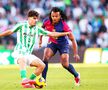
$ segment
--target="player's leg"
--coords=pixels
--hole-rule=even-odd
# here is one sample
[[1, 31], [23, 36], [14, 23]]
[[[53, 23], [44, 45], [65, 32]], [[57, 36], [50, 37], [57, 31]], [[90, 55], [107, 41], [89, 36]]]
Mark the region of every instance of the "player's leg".
[[20, 55], [18, 51], [14, 51], [13, 54], [13, 55], [15, 59], [15, 63], [19, 65], [20, 73], [21, 78], [22, 80], [26, 79], [26, 59], [24, 55], [21, 54]]
[[69, 63], [69, 54], [61, 54], [60, 58], [61, 56], [61, 62], [63, 67], [67, 70], [73, 75], [74, 75], [75, 79], [75, 83], [78, 87], [80, 84], [80, 75], [75, 69], [73, 65]]
[[[36, 67], [35, 71], [34, 69], [34, 73], [37, 77], [38, 76], [41, 74], [45, 67], [45, 65], [42, 61], [42, 60], [37, 57], [35, 60], [34, 59], [30, 65], [31, 66]], [[34, 79], [31, 75], [30, 79]]]
[[67, 70], [73, 75], [74, 75], [75, 79], [76, 82], [79, 83], [79, 79], [78, 81], [79, 77], [78, 79], [79, 75], [77, 71], [76, 71], [72, 64], [69, 63], [69, 45], [67, 44], [63, 45], [60, 45], [59, 47], [60, 57], [62, 66]]
[[48, 69], [48, 62], [51, 57], [55, 55], [54, 54], [57, 52], [56, 45], [53, 43], [50, 44], [48, 44], [46, 49], [45, 47], [43, 58], [43, 61], [45, 64], [46, 65], [45, 68], [42, 73], [42, 77], [46, 80], [47, 73]]
[[45, 65], [40, 58], [39, 58], [34, 55], [28, 55], [26, 56], [27, 58], [27, 65], [31, 66], [32, 67], [36, 67], [36, 68], [30, 77], [31, 80], [33, 80], [37, 77], [35, 76], [39, 76], [42, 72], [45, 67]]
[[26, 64], [24, 56], [22, 56], [18, 58], [17, 63], [19, 64], [20, 72], [20, 73], [22, 80], [26, 79]]
[[69, 63], [69, 54], [63, 53], [65, 54], [61, 54], [60, 59], [61, 57], [61, 62], [62, 66], [72, 74], [75, 76], [73, 77], [77, 77], [78, 75], [78, 74], [72, 64]]
[[36, 78], [35, 83], [34, 84], [36, 88], [41, 88], [46, 85], [45, 80], [40, 76], [45, 67], [45, 65], [40, 58], [39, 58], [34, 55], [28, 55], [30, 56], [26, 56], [28, 57], [27, 64], [31, 66], [32, 67], [36, 67], [36, 68], [32, 74], [31, 73], [30, 79], [33, 80]]
[[35, 81], [28, 79], [27, 80], [26, 73], [26, 58], [23, 56], [19, 56], [18, 60], [17, 61], [18, 65], [19, 64], [21, 79], [22, 77], [22, 83], [21, 83], [24, 88], [35, 88], [31, 85], [35, 83]]
[[43, 57], [43, 61], [46, 66], [45, 67], [42, 73], [42, 77], [46, 80], [47, 73], [48, 69], [48, 62], [50, 58], [54, 55], [52, 50], [49, 48], [45, 48]]

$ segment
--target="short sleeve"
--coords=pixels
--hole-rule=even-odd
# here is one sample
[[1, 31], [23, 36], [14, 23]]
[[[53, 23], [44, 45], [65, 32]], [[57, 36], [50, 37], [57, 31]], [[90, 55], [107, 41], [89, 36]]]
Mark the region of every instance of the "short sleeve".
[[43, 20], [42, 28], [45, 28], [45, 25], [49, 19], [48, 17]]
[[65, 21], [63, 21], [63, 28], [65, 32], [72, 32], [72, 31], [69, 27]]
[[21, 28], [23, 24], [21, 23], [19, 23], [14, 26], [13, 27], [11, 30], [12, 32], [16, 32]]
[[41, 35], [45, 35], [45, 36], [51, 33], [51, 32], [48, 31], [40, 27], [38, 27], [38, 34]]

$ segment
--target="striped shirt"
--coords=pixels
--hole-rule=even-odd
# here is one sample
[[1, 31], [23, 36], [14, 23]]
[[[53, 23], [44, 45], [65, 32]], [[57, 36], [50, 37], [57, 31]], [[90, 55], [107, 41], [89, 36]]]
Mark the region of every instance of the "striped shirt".
[[21, 23], [15, 24], [17, 25], [13, 27], [15, 28], [12, 29], [13, 32], [17, 32], [17, 43], [15, 47], [14, 51], [17, 51], [18, 54], [24, 54], [22, 55], [31, 54], [32, 53], [36, 40], [38, 40], [38, 36], [41, 35], [46, 35], [50, 33], [50, 32], [47, 31], [42, 28], [35, 25], [36, 26], [31, 27], [28, 22], [25, 22]]

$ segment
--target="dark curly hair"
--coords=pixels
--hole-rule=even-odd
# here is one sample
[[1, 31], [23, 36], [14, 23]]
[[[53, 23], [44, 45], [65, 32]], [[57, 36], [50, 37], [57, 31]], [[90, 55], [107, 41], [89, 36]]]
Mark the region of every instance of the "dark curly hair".
[[52, 23], [51, 13], [54, 12], [60, 12], [61, 18], [63, 20], [67, 20], [67, 16], [66, 15], [61, 9], [57, 7], [53, 7], [49, 14], [49, 18]]

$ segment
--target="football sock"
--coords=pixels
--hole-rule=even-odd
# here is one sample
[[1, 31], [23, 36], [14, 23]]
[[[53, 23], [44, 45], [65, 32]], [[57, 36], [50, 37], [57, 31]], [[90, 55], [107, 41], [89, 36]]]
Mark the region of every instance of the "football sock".
[[78, 74], [73, 66], [74, 65], [69, 64], [68, 69], [67, 67], [63, 67], [66, 69], [72, 74], [75, 76], [73, 77], [77, 77], [78, 75]]
[[21, 70], [20, 73], [22, 79], [25, 79], [26, 77], [26, 70]]
[[42, 77], [46, 80], [46, 77], [48, 69], [48, 61], [44, 61], [45, 66], [46, 65], [42, 73]]
[[32, 75], [30, 77], [31, 80], [33, 80], [37, 77], [36, 76], [33, 72]]

